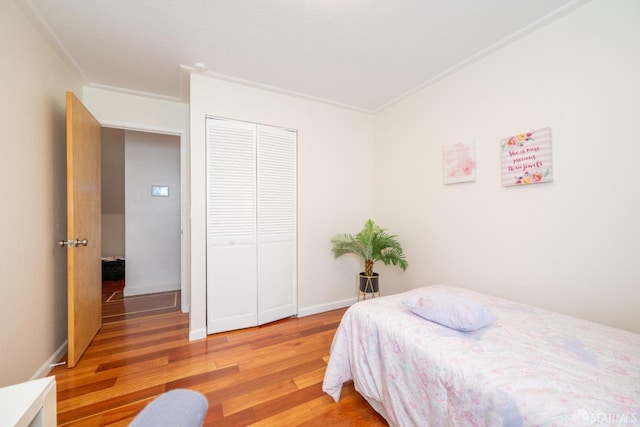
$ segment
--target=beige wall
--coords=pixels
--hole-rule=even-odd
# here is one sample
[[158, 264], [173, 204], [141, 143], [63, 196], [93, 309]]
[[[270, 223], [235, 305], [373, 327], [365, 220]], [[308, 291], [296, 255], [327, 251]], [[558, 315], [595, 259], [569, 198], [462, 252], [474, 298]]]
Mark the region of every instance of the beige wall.
[[28, 22], [12, 1], [0, 1], [0, 115], [2, 122], [2, 155], [0, 159], [0, 193], [2, 197], [2, 208], [0, 212], [0, 232], [3, 242], [0, 258], [1, 285], [0, 312], [0, 341], [2, 348], [0, 355], [0, 386], [28, 380], [38, 374], [48, 365], [50, 357], [60, 350], [66, 339], [66, 250], [59, 247], [56, 242], [66, 237], [66, 186], [65, 91], [73, 91], [80, 97], [81, 82], [53, 52], [41, 36]]
[[125, 150], [124, 130], [104, 127], [101, 130], [101, 176], [102, 220], [101, 224], [102, 230], [102, 257], [126, 256], [125, 245]]
[[[405, 275], [391, 269], [384, 275], [394, 280], [393, 292], [432, 283], [446, 283], [478, 290], [619, 327], [640, 332], [640, 248], [640, 201], [637, 179], [640, 146], [637, 135], [640, 92], [640, 2], [633, 0], [601, 0], [592, 2], [376, 115], [375, 131], [376, 167], [385, 165], [386, 175], [375, 175], [376, 217], [402, 238], [410, 265]], [[521, 188], [502, 188], [499, 141], [502, 137], [551, 126], [553, 134], [554, 182]], [[446, 185], [442, 183], [442, 145], [475, 138], [477, 142], [478, 179], [473, 183]]]
[[[180, 184], [180, 141], [177, 136], [131, 131], [125, 131], [125, 190], [126, 268], [126, 285], [124, 291], [125, 296], [167, 291], [180, 289], [180, 239], [181, 235], [180, 222], [181, 197]], [[151, 195], [152, 185], [163, 185], [169, 187], [169, 197], [155, 197]]]

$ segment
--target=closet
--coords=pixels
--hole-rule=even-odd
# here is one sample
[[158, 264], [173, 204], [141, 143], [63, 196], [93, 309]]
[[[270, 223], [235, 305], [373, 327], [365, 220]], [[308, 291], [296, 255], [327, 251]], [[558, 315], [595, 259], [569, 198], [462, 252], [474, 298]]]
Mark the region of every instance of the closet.
[[265, 125], [207, 116], [206, 123], [207, 224], [207, 333], [212, 333], [255, 326], [297, 314], [297, 248], [296, 155], [297, 131]]

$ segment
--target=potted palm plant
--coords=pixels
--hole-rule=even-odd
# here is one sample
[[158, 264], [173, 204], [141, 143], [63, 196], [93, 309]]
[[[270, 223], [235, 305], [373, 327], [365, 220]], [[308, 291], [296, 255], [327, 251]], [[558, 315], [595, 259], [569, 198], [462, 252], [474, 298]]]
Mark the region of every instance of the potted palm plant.
[[331, 239], [333, 253], [336, 258], [349, 253], [355, 254], [364, 259], [364, 271], [360, 273], [360, 292], [375, 293], [379, 291], [378, 274], [373, 271], [374, 264], [378, 261], [382, 262], [386, 265], [397, 265], [405, 271], [408, 265], [400, 243], [396, 239], [397, 235], [392, 235], [369, 219], [365, 224], [362, 230], [357, 235], [345, 234], [338, 234]]

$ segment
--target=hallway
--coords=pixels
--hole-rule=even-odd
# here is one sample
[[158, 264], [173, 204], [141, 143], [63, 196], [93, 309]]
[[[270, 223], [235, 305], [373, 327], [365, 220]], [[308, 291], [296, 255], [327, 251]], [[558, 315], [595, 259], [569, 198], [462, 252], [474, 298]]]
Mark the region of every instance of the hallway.
[[180, 311], [181, 297], [179, 290], [149, 294], [124, 297], [125, 278], [120, 280], [104, 280], [102, 287], [102, 319], [103, 323], [111, 323], [124, 320], [172, 312], [176, 311]]

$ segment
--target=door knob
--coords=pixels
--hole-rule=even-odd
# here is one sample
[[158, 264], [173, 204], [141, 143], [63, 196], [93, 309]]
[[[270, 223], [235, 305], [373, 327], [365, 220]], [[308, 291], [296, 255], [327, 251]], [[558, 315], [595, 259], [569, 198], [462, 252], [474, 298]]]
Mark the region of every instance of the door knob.
[[81, 246], [79, 245], [86, 246], [88, 245], [88, 241], [87, 239], [83, 239], [81, 240], [78, 238], [76, 238], [74, 243], [76, 247], [77, 247]]
[[80, 245], [85, 246], [89, 245], [88, 244], [88, 240], [86, 239], [81, 239], [77, 238], [74, 240], [60, 240], [58, 244], [59, 244], [60, 247], [64, 247], [66, 246], [70, 248], [74, 247], [79, 247]]

